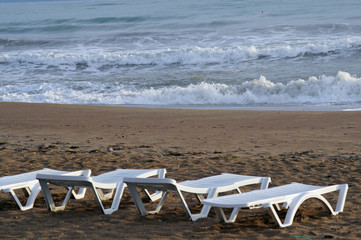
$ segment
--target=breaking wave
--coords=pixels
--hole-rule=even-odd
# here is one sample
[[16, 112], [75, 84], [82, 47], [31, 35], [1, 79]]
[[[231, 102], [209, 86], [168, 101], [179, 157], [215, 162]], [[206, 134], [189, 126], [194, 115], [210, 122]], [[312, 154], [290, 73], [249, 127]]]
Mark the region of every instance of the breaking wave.
[[0, 87], [0, 101], [10, 102], [39, 102], [54, 103], [77, 104], [103, 104], [107, 105], [130, 104], [146, 104], [162, 105], [223, 104], [229, 105], [240, 104], [316, 104], [329, 103], [334, 104], [361, 103], [361, 78], [350, 74], [346, 72], [338, 72], [337, 76], [328, 76], [324, 75], [317, 77], [313, 76], [306, 79], [292, 80], [285, 84], [273, 82], [262, 76], [258, 79], [241, 83], [237, 85], [230, 85], [218, 83], [210, 83], [204, 82], [197, 84], [191, 84], [185, 87], [177, 86], [172, 86], [157, 88], [136, 89], [119, 84], [82, 82], [60, 83], [62, 84], [53, 83], [23, 84]]

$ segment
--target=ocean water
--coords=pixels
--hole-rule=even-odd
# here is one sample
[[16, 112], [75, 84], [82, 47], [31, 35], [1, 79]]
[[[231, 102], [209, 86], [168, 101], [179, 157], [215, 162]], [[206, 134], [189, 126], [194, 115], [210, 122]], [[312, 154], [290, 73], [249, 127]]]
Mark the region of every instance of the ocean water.
[[162, 107], [240, 109], [284, 109], [301, 110], [305, 109], [350, 110], [361, 110], [361, 0], [353, 0], [191, 0], [174, 1], [166, 0], [65, 0], [0, 0], [0, 102], [28, 102]]

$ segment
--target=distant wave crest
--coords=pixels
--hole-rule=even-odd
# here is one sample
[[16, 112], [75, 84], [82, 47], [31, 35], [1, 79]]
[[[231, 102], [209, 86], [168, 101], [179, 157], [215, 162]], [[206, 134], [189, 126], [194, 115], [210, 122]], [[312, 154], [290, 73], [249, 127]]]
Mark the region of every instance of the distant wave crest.
[[[217, 47], [189, 47], [171, 48], [151, 50], [133, 50], [109, 49], [96, 48], [83, 50], [82, 48], [63, 50], [65, 49], [53, 49], [12, 51], [0, 53], [0, 67], [6, 65], [6, 67], [34, 69], [51, 67], [52, 69], [57, 68], [62, 71], [67, 70], [73, 71], [77, 69], [80, 65], [88, 70], [101, 71], [102, 67], [111, 68], [141, 66], [157, 66], [180, 65], [201, 65], [214, 64], [218, 65], [237, 64], [252, 60], [269, 60], [291, 58], [320, 56], [331, 56], [337, 54], [346, 54], [361, 50], [361, 42], [352, 40], [342, 41], [319, 42], [289, 45], [285, 44], [258, 46], [239, 46]], [[11, 45], [20, 43], [10, 41], [0, 40], [0, 43]]]

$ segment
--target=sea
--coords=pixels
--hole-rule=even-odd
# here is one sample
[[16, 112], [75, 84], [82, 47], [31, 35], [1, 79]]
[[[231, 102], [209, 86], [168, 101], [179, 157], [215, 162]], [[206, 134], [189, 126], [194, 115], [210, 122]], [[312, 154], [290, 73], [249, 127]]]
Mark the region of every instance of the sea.
[[163, 0], [0, 0], [0, 102], [20, 102], [66, 104], [152, 107], [160, 108], [282, 110], [361, 110], [361, 0], [183, 0], [179, 1]]

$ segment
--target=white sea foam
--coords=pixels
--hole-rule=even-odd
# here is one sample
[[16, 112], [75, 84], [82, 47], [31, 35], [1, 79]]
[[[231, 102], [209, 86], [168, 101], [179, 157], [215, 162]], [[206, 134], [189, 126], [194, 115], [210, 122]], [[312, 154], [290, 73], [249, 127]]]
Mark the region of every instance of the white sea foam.
[[195, 105], [259, 105], [266, 104], [341, 105], [356, 109], [360, 107], [360, 86], [361, 30], [359, 10], [361, 6], [360, 0], [344, 0], [341, 5], [337, 0], [333, 0], [326, 6], [313, 0], [290, 1], [277, 6], [271, 1], [264, 1], [261, 12], [258, 1], [247, 1], [231, 0], [221, 4], [216, 0], [194, 2], [190, 0], [174, 2], [166, 0], [145, 1], [141, 4], [136, 1], [129, 1], [125, 4], [115, 0], [110, 0], [109, 5], [101, 1], [94, 5], [94, 0], [68, 1], [64, 12], [64, 2], [45, 0], [38, 5], [35, 0], [17, 1], [0, 1], [0, 101], [42, 102], [88, 104], [116, 104]]
[[361, 108], [353, 108], [351, 109], [345, 109], [342, 111], [361, 111]]
[[238, 85], [232, 85], [202, 82], [198, 84], [191, 84], [185, 87], [175, 86], [163, 87], [159, 88], [135, 89], [122, 85], [116, 85], [86, 82], [70, 83], [66, 84], [62, 83], [54, 83], [24, 84], [17, 86], [0, 87], [0, 101], [64, 103], [69, 104], [138, 104], [146, 105], [148, 104], [163, 105], [188, 105], [199, 104], [204, 105], [208, 104], [213, 105], [223, 104], [227, 105], [242, 104], [322, 104], [326, 103], [339, 104], [361, 103], [361, 77], [353, 76], [346, 72], [340, 72], [335, 76], [329, 76], [311, 77], [305, 81], [304, 79], [292, 80], [285, 84], [281, 83], [275, 83], [262, 76], [258, 79], [241, 83]]

